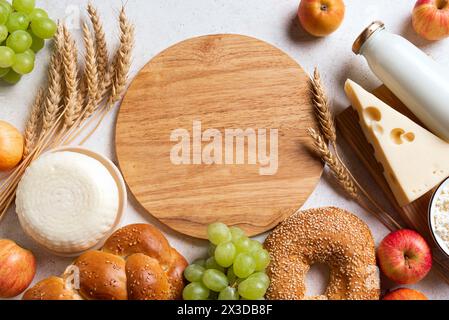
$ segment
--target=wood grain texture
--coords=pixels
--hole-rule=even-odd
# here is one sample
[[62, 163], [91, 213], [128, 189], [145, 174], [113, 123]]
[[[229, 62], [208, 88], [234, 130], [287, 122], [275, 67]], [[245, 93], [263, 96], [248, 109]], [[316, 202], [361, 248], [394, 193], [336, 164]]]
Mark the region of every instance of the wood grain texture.
[[[337, 116], [337, 124], [339, 131], [359, 157], [382, 190], [409, 228], [415, 229], [426, 238], [433, 247], [434, 256], [435, 260], [445, 268], [445, 270], [449, 270], [449, 260], [439, 249], [433, 238], [429, 227], [428, 214], [428, 209], [431, 198], [434, 191], [428, 193], [405, 207], [400, 207], [395, 198], [383, 174], [383, 166], [375, 159], [373, 148], [367, 140], [359, 124], [358, 113], [351, 107], [350, 107]], [[373, 92], [376, 96], [389, 105], [422, 126], [424, 126], [409, 109], [384, 86], [382, 86]], [[447, 276], [447, 271], [440, 271], [446, 274], [445, 278], [449, 279]]]
[[[194, 237], [206, 238], [206, 225], [216, 221], [241, 227], [251, 236], [268, 231], [300, 208], [317, 185], [323, 169], [322, 164], [309, 152], [310, 142], [307, 136], [307, 128], [315, 125], [313, 110], [310, 102], [308, 76], [296, 62], [280, 50], [257, 39], [236, 35], [213, 35], [191, 39], [177, 44], [164, 51], [147, 64], [132, 83], [121, 107], [116, 129], [116, 149], [120, 166], [131, 191], [146, 210], [168, 226], [180, 232]], [[177, 143], [169, 141], [172, 130], [183, 128], [192, 133], [192, 121], [202, 121], [202, 130], [217, 129], [224, 135], [224, 129], [279, 129], [279, 168], [276, 175], [262, 177], [259, 173], [260, 165], [204, 165], [173, 165], [170, 159], [171, 148]]]

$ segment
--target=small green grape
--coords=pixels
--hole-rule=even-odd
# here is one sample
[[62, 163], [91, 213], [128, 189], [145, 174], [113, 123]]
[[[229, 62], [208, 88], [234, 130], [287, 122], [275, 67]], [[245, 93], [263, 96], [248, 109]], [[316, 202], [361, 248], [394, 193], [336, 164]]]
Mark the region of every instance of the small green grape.
[[44, 18], [48, 18], [48, 15], [46, 11], [40, 8], [35, 8], [29, 15], [31, 22], [35, 20]]
[[232, 237], [231, 233], [229, 229], [225, 224], [221, 223], [215, 223], [208, 226], [208, 237], [209, 241], [213, 243], [214, 245], [218, 245], [222, 243], [231, 241]]
[[9, 33], [7, 27], [4, 25], [0, 25], [0, 43], [4, 42], [8, 37]]
[[4, 9], [6, 10], [7, 14], [8, 18], [9, 16], [13, 11], [13, 9], [11, 5], [8, 1], [4, 0], [0, 0], [0, 6], [5, 8]]
[[24, 53], [18, 53], [20, 54], [16, 54], [15, 61], [12, 67], [13, 70], [17, 73], [23, 75], [33, 72], [35, 60], [28, 54]]
[[1, 78], [7, 74], [8, 74], [8, 72], [12, 69], [10, 68], [0, 68], [0, 78]]
[[10, 70], [7, 74], [2, 77], [2, 81], [3, 80], [9, 84], [13, 84], [11, 85], [18, 83], [21, 79], [22, 76], [14, 71], [15, 70]]
[[12, 6], [16, 11], [26, 13], [31, 13], [35, 7], [35, 0], [13, 0], [12, 2]]
[[270, 255], [267, 250], [261, 249], [263, 250], [258, 250], [252, 253], [252, 257], [254, 258], [256, 265], [256, 271], [264, 271], [268, 266], [270, 262]]
[[22, 53], [29, 49], [31, 47], [32, 43], [32, 39], [31, 35], [27, 32], [22, 30], [17, 30], [10, 34], [10, 35], [7, 39], [6, 43], [9, 48], [13, 49], [15, 53]]
[[266, 273], [262, 272], [257, 272], [253, 274], [247, 279], [256, 279], [262, 283], [267, 290], [270, 285], [270, 280]]
[[0, 4], [0, 24], [2, 25], [6, 24], [7, 21], [10, 14], [10, 13], [6, 6]]
[[207, 258], [205, 268], [208, 269], [213, 269], [218, 270], [224, 272], [225, 270], [224, 268], [219, 265], [216, 261], [214, 257]]
[[210, 269], [205, 271], [203, 277], [202, 276], [202, 281], [206, 287], [215, 292], [219, 292], [223, 290], [229, 285], [228, 280], [225, 274], [222, 272], [218, 270], [212, 269]]
[[231, 227], [230, 230], [232, 237], [232, 241], [235, 242], [239, 239], [242, 238], [246, 237], [245, 232], [241, 229], [237, 227]]
[[250, 242], [249, 251], [251, 253], [259, 250], [263, 250], [263, 246], [259, 241], [255, 240], [251, 240]]
[[216, 246], [214, 244], [210, 243], [208, 249], [208, 256], [210, 257], [214, 257], [215, 255]]
[[205, 268], [195, 264], [188, 266], [184, 271], [184, 277], [190, 282], [201, 282], [203, 275], [206, 269]]
[[199, 282], [193, 282], [195, 283], [191, 283], [184, 288], [183, 293], [183, 299], [186, 300], [193, 300], [191, 301], [198, 300], [204, 300], [208, 299], [210, 292], [210, 290], [203, 284]]
[[33, 50], [29, 49], [25, 51], [24, 54], [28, 54], [34, 61], [35, 59], [35, 52]]
[[246, 280], [245, 280], [239, 284], [238, 291], [240, 295], [241, 296], [246, 299], [251, 300], [257, 300], [262, 298], [265, 296], [267, 289], [265, 286], [265, 284], [258, 279], [256, 278], [250, 278]]
[[28, 27], [30, 22], [29, 18], [26, 14], [18, 12], [14, 12], [12, 13], [11, 13], [6, 24], [7, 27], [9, 32], [11, 33], [18, 30], [26, 30]]
[[239, 239], [234, 242], [237, 252], [238, 253], [249, 253], [251, 245], [251, 241], [249, 238], [245, 237]]
[[14, 64], [15, 60], [15, 54], [13, 50], [12, 49], [5, 46], [0, 46], [0, 67], [3, 68], [8, 68], [12, 66]]
[[40, 38], [35, 35], [34, 34], [30, 28], [29, 27], [28, 32], [32, 38], [32, 42], [31, 49], [36, 53], [40, 51], [45, 45], [45, 40]]
[[215, 259], [217, 263], [221, 266], [226, 268], [230, 267], [233, 263], [236, 255], [236, 249], [233, 243], [231, 242], [226, 242], [228, 243], [223, 243], [217, 246], [216, 250], [215, 251]]
[[40, 38], [45, 39], [49, 39], [53, 37], [57, 30], [57, 25], [54, 21], [49, 18], [40, 18], [40, 19], [33, 20], [31, 24], [31, 28], [34, 34]]
[[237, 277], [245, 279], [254, 273], [256, 266], [254, 259], [251, 255], [243, 253], [242, 253], [238, 255], [237, 256], [233, 264], [234, 273]]
[[233, 270], [233, 268], [229, 268], [227, 271], [227, 275], [229, 283], [232, 285], [238, 281], [238, 277], [235, 274]]
[[200, 266], [204, 268], [206, 267], [206, 259], [198, 259], [196, 260], [195, 260], [192, 264]]
[[218, 300], [224, 300], [228, 301], [239, 300], [240, 296], [239, 298], [238, 290], [236, 288], [230, 287], [226, 287], [225, 289], [221, 291], [218, 297]]

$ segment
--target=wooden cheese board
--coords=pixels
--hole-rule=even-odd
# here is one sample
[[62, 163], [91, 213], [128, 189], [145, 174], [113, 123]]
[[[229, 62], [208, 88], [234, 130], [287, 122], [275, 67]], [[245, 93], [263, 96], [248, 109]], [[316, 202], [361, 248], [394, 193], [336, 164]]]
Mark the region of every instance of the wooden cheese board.
[[[313, 110], [310, 101], [308, 76], [294, 60], [278, 49], [262, 41], [241, 35], [211, 35], [186, 40], [167, 49], [150, 61], [140, 72], [131, 85], [125, 97], [119, 113], [116, 130], [116, 150], [120, 167], [131, 191], [141, 205], [152, 215], [168, 226], [188, 236], [206, 238], [206, 225], [218, 221], [241, 227], [251, 236], [268, 231], [300, 208], [315, 188], [322, 174], [323, 166], [309, 150], [310, 142], [306, 129], [315, 125]], [[277, 129], [278, 157], [277, 169], [269, 174], [261, 174], [260, 150], [273, 156], [276, 138], [271, 139], [273, 131]], [[212, 139], [203, 140], [207, 131], [220, 140], [217, 144], [225, 154], [217, 157], [213, 163], [204, 160], [204, 151]], [[238, 144], [226, 148], [227, 129], [241, 129], [237, 136], [244, 139], [243, 161], [237, 161]], [[179, 133], [190, 140], [182, 139], [184, 150], [173, 152]], [[257, 146], [250, 144], [246, 129], [257, 133]], [[264, 129], [270, 139], [266, 146], [259, 144]]]
[[[400, 207], [395, 198], [383, 174], [383, 166], [375, 159], [373, 148], [367, 140], [359, 124], [359, 119], [357, 113], [351, 106], [337, 116], [336, 120], [339, 131], [355, 152], [373, 177], [379, 186], [408, 227], [414, 229], [424, 236], [433, 246], [434, 260], [449, 271], [449, 259], [441, 252], [431, 234], [428, 218], [428, 210], [430, 201], [433, 194], [434, 190], [430, 191], [425, 195], [412, 203], [404, 207]], [[422, 126], [425, 127], [407, 107], [385, 86], [381, 86], [373, 92], [376, 96], [386, 103]], [[446, 272], [445, 278], [449, 279]]]

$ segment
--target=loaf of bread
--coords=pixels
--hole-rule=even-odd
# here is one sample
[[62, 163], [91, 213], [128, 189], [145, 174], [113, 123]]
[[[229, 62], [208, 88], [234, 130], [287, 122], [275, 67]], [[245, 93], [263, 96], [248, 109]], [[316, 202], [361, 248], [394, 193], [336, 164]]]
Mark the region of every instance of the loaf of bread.
[[40, 282], [26, 292], [23, 297], [24, 300], [170, 300], [181, 299], [184, 285], [183, 272], [188, 264], [184, 257], [171, 247], [164, 235], [154, 226], [146, 224], [128, 225], [114, 233], [106, 242], [101, 251], [90, 251], [82, 255], [70, 266], [62, 277], [51, 277]]

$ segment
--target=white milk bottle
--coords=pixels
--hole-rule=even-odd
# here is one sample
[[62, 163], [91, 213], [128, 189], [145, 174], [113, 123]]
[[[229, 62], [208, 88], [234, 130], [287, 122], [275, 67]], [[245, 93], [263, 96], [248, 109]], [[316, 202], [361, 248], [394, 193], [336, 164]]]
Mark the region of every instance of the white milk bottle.
[[365, 57], [372, 71], [430, 130], [441, 138], [449, 142], [449, 68], [440, 65], [418, 48], [404, 38], [386, 31], [383, 22], [374, 22], [358, 37], [353, 46], [353, 51]]

